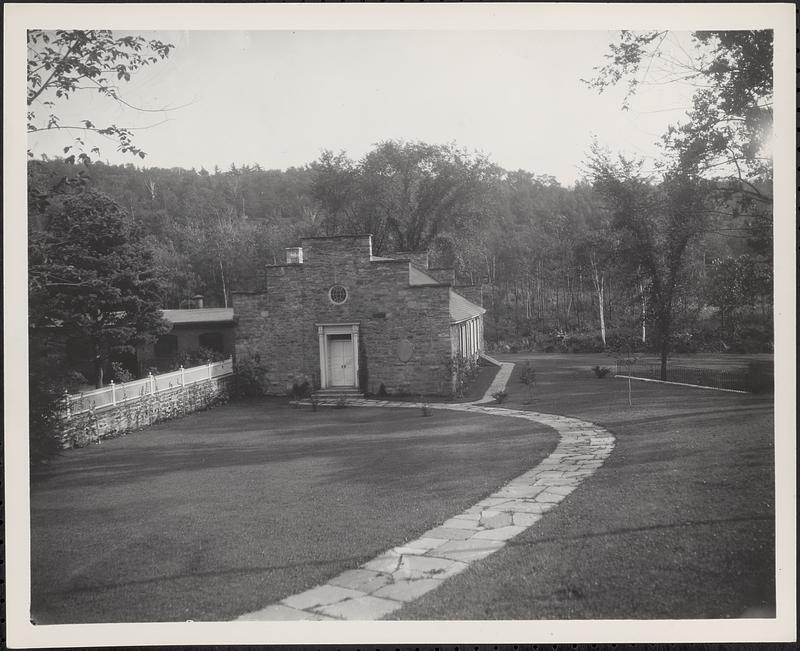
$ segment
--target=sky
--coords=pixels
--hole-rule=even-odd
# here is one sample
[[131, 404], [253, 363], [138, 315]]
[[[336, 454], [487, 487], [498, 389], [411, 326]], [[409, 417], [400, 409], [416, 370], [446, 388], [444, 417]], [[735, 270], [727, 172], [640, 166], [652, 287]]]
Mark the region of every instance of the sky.
[[[138, 72], [120, 90], [126, 102], [149, 111], [135, 111], [94, 93], [78, 93], [56, 107], [64, 125], [88, 118], [95, 123], [137, 127], [135, 142], [149, 154], [144, 161], [116, 152], [112, 142], [100, 140], [101, 159], [113, 163], [132, 163], [149, 167], [222, 168], [256, 163], [269, 170], [305, 165], [318, 158], [322, 150], [344, 151], [357, 160], [378, 142], [389, 139], [455, 144], [485, 154], [502, 168], [551, 175], [567, 186], [578, 180], [593, 138], [608, 149], [649, 158], [658, 157], [658, 141], [668, 124], [685, 119], [692, 88], [676, 84], [643, 87], [627, 111], [621, 110], [624, 87], [599, 94], [580, 80], [591, 78], [617, 34], [612, 31], [341, 31], [157, 31], [137, 33], [175, 45], [168, 59]], [[28, 143], [34, 154], [60, 155], [77, 131], [33, 134]], [[688, 33], [673, 32], [668, 45], [678, 52], [688, 44]]]

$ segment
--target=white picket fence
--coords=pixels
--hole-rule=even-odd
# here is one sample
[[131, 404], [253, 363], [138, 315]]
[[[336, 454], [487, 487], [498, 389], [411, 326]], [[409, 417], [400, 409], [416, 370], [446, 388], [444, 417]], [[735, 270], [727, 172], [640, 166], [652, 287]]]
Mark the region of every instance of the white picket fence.
[[146, 378], [119, 384], [112, 382], [107, 387], [77, 394], [65, 394], [66, 411], [68, 416], [96, 409], [97, 410], [115, 406], [138, 399], [144, 395], [154, 395], [161, 392], [233, 374], [233, 361], [231, 357], [227, 360], [179, 370], [155, 376], [151, 374]]

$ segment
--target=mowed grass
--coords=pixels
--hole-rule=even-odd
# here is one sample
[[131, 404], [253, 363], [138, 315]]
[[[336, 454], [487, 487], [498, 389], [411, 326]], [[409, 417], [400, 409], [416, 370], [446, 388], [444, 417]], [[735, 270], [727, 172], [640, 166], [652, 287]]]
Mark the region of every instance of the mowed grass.
[[283, 400], [231, 404], [83, 449], [68, 451], [31, 481], [32, 618], [37, 623], [177, 621], [231, 619], [318, 584], [424, 532], [471, 505], [546, 457], [557, 444], [556, 432], [523, 420], [439, 411], [425, 418], [417, 408], [290, 409]]
[[611, 364], [601, 355], [497, 355], [502, 361], [532, 361], [538, 374], [532, 402], [518, 378], [520, 367], [516, 367], [508, 386], [509, 398], [502, 406], [563, 414], [595, 422], [613, 431], [617, 444], [605, 464], [541, 521], [511, 541], [509, 545], [391, 616], [396, 619], [621, 619], [773, 617], [775, 606], [774, 471], [774, 413], [772, 396], [754, 396], [631, 381], [630, 405], [627, 379], [597, 379], [590, 368]]
[[[745, 370], [751, 362], [766, 363], [773, 363], [774, 355], [769, 353], [745, 354], [728, 353], [724, 354], [704, 353], [673, 353], [669, 359], [669, 365], [691, 367], [713, 370]], [[634, 356], [644, 362], [654, 364], [660, 364], [660, 357], [656, 355], [646, 355], [638, 354]], [[619, 358], [624, 358], [629, 356], [620, 353]], [[611, 359], [612, 367], [616, 356]]]

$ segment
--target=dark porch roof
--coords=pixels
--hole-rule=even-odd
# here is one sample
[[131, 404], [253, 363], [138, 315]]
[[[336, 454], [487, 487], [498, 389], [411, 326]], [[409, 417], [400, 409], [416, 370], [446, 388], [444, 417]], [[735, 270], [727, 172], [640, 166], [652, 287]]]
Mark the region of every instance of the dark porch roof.
[[195, 309], [178, 309], [162, 310], [162, 314], [165, 319], [174, 325], [203, 324], [208, 324], [233, 325], [234, 319], [233, 308], [197, 308]]

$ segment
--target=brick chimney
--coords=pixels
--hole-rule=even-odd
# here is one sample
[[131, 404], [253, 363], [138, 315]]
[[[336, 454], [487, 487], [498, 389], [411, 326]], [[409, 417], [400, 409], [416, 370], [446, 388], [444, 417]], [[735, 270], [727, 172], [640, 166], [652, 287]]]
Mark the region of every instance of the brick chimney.
[[293, 247], [291, 248], [286, 248], [286, 264], [303, 264], [303, 251], [302, 247]]

